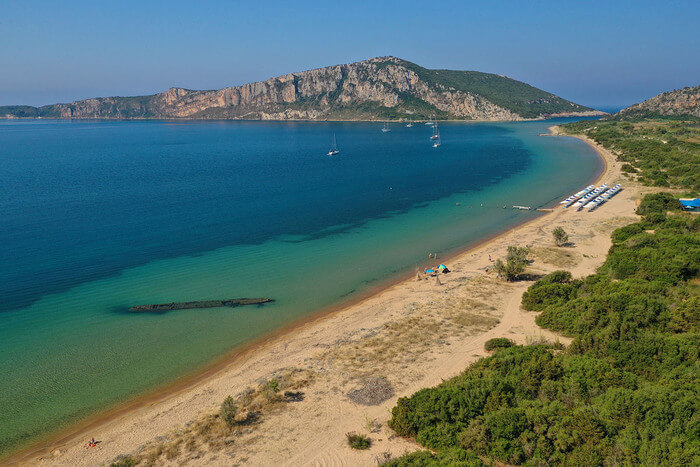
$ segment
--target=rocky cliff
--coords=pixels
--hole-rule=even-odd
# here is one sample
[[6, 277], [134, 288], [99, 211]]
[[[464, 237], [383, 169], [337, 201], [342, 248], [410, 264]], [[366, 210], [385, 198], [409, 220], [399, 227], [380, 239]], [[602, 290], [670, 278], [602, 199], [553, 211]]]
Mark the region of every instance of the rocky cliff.
[[611, 116], [611, 118], [618, 119], [653, 117], [689, 117], [700, 118], [700, 85], [662, 93], [643, 102], [631, 106]]
[[58, 104], [41, 107], [17, 106], [0, 107], [0, 117], [29, 117], [95, 119], [176, 118], [201, 119], [250, 119], [273, 120], [304, 119], [314, 120], [337, 119], [360, 120], [385, 119], [426, 119], [434, 115], [442, 119], [492, 120], [517, 120], [569, 115], [598, 115], [602, 113], [566, 100], [518, 81], [499, 75], [470, 71], [430, 70], [394, 57], [379, 57], [364, 61], [289, 74], [267, 80], [219, 90], [201, 91], [174, 88], [151, 96], [94, 98], [66, 104]]

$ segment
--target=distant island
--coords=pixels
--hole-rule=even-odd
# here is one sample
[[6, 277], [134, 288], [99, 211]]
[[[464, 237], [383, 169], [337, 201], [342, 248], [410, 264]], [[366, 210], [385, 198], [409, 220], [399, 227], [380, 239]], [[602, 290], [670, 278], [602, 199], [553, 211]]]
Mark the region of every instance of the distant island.
[[474, 71], [432, 70], [395, 57], [378, 57], [363, 61], [288, 74], [262, 81], [216, 90], [201, 91], [175, 88], [149, 96], [95, 98], [40, 107], [24, 106], [0, 106], [0, 118], [135, 119], [237, 119], [260, 120], [420, 120], [431, 118], [469, 120], [512, 121], [563, 116], [597, 116], [605, 113], [569, 101], [519, 81], [500, 75]]

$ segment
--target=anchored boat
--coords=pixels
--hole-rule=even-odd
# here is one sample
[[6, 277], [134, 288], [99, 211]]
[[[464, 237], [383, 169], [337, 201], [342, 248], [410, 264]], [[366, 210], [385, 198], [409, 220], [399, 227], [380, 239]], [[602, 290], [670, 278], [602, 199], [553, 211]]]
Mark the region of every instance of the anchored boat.
[[340, 151], [339, 150], [337, 146], [336, 136], [334, 133], [333, 138], [333, 144], [331, 148], [327, 154], [329, 156], [333, 156], [339, 154]]

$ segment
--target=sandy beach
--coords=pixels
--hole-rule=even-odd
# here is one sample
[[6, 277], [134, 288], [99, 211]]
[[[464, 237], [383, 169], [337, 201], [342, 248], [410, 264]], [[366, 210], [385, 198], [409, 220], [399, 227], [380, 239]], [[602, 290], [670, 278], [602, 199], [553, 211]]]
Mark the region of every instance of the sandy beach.
[[[576, 278], [590, 274], [603, 262], [610, 245], [610, 232], [635, 220], [634, 210], [641, 191], [622, 176], [613, 154], [582, 136], [600, 154], [606, 165], [597, 182], [622, 183], [625, 190], [594, 212], [576, 212], [555, 207], [553, 211], [504, 233], [454, 257], [436, 260], [449, 266], [451, 273], [425, 279], [408, 278], [342, 309], [323, 313], [253, 344], [191, 380], [184, 381], [88, 421], [14, 457], [11, 463], [39, 465], [107, 465], [120, 455], [138, 454], [155, 459], [155, 464], [242, 465], [368, 465], [421, 448], [410, 441], [394, 436], [386, 424], [397, 399], [456, 375], [485, 354], [484, 343], [493, 337], [506, 337], [523, 344], [543, 339], [568, 343], [568, 339], [537, 327], [534, 313], [521, 310], [520, 298], [532, 281], [508, 283], [496, 278], [491, 260], [504, 256], [508, 245], [530, 246], [532, 263], [526, 272], [534, 276], [560, 269], [570, 270]], [[192, 439], [195, 422], [217, 411], [223, 400], [279, 376], [304, 375], [293, 382], [298, 397], [282, 402], [261, 413], [255, 423], [244, 425], [215, 444]], [[371, 381], [383, 381], [385, 398], [363, 406], [354, 395]], [[350, 431], [365, 434], [372, 438], [372, 447], [365, 451], [350, 450], [345, 437]], [[554, 247], [551, 231], [558, 226], [565, 228], [572, 246]], [[93, 437], [100, 443], [89, 449], [85, 443]]]

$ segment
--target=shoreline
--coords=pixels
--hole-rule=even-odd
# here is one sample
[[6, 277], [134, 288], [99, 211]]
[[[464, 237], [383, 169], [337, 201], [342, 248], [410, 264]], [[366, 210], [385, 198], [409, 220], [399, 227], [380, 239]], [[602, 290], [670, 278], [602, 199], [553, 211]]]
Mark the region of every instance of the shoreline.
[[[115, 425], [129, 417], [149, 408], [172, 400], [201, 386], [219, 376], [242, 366], [248, 361], [304, 331], [328, 321], [346, 311], [363, 305], [370, 301], [378, 301], [411, 281], [414, 276], [413, 272], [407, 272], [369, 289], [350, 299], [325, 308], [290, 323], [267, 335], [261, 337], [228, 352], [197, 371], [105, 411], [99, 412], [63, 429], [45, 436], [6, 457], [4, 462], [13, 463], [32, 462], [74, 443], [91, 431]], [[449, 252], [440, 261], [454, 263], [465, 259], [469, 255], [532, 225], [550, 217], [554, 214], [544, 212], [532, 218], [524, 220], [513, 226]], [[581, 137], [573, 136], [587, 143], [596, 151], [602, 164], [600, 170], [595, 174], [593, 183], [597, 184], [610, 175], [611, 170], [615, 165], [615, 158], [594, 143]], [[559, 132], [556, 125], [549, 128], [551, 136], [569, 136]]]
[[[183, 117], [177, 118], [107, 118], [77, 118], [55, 117], [8, 117], [0, 116], [0, 120], [10, 121], [15, 120], [83, 121], [87, 122], [92, 121], [98, 122], [103, 121], [109, 122], [130, 121], [199, 122], [269, 122], [273, 123], [292, 122], [329, 123], [355, 122], [360, 123], [381, 123], [385, 122], [396, 123], [421, 123], [427, 121], [422, 119], [416, 120], [368, 119], [258, 119], [232, 118], [214, 118], [208, 119]], [[601, 117], [609, 114], [603, 111], [591, 111], [557, 114], [553, 114], [535, 118], [526, 118], [507, 120], [479, 119], [435, 119], [439, 122], [476, 123], [503, 123], [526, 122], [539, 122], [558, 118], [595, 117]]]

